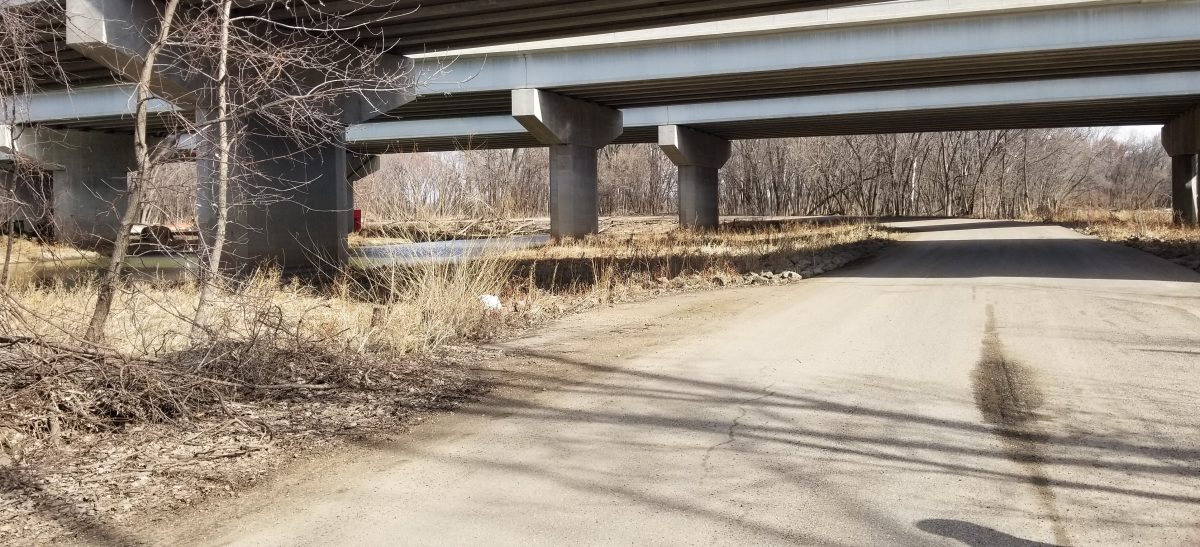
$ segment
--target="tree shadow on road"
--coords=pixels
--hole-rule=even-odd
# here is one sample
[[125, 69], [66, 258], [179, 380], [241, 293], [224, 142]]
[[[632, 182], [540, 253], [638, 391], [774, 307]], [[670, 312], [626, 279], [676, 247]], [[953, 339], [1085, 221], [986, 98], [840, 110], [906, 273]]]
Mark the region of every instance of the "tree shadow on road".
[[932, 279], [967, 278], [1020, 278], [1159, 281], [1186, 283], [1200, 283], [1200, 274], [1150, 254], [1121, 245], [1085, 238], [1008, 239], [995, 238], [973, 239], [901, 240], [874, 257], [824, 275], [829, 278], [909, 278]]
[[949, 519], [926, 519], [916, 523], [916, 527], [920, 530], [958, 541], [972, 547], [1059, 547], [1054, 544], [1027, 540], [994, 529], [964, 521]]
[[[995, 484], [1053, 488], [1068, 495], [1130, 500], [1200, 509], [1200, 449], [1174, 439], [1154, 436], [1144, 431], [1113, 431], [1086, 435], [1049, 431], [1035, 440], [1046, 448], [1036, 464], [1075, 471], [1037, 476], [1009, 464], [1012, 456], [989, 446], [1004, 433], [982, 422], [893, 410], [861, 401], [904, 399], [929, 402], [947, 397], [926, 386], [889, 386], [890, 395], [871, 388], [851, 401], [839, 401], [834, 391], [755, 386], [740, 382], [715, 382], [664, 373], [619, 367], [538, 351], [509, 349], [512, 355], [560, 368], [556, 373], [532, 367], [496, 372], [497, 389], [482, 400], [457, 411], [468, 416], [534, 421], [543, 450], [576, 457], [592, 453], [601, 446], [623, 446], [629, 458], [668, 458], [682, 451], [718, 453], [791, 484], [823, 480], [796, 468], [777, 468], [769, 461], [783, 452], [787, 461], [837, 462], [860, 473], [906, 472], [987, 481]], [[752, 517], [736, 518], [706, 497], [691, 499], [663, 494], [652, 487], [659, 476], [613, 482], [611, 472], [595, 472], [554, 461], [535, 461], [495, 446], [455, 458], [455, 464], [484, 474], [513, 475], [554, 483], [563, 488], [622, 498], [628, 504], [677, 513], [787, 542], [825, 542], [827, 538], [803, 535], [815, 529], [800, 524], [790, 527]], [[859, 491], [840, 490], [824, 495], [841, 496], [842, 514], [890, 537], [922, 542], [909, 525], [859, 503]], [[1037, 545], [979, 525], [944, 520], [926, 522], [921, 530], [975, 545]], [[579, 428], [597, 424], [618, 426], [637, 437], [598, 437], [578, 434]], [[378, 448], [401, 453], [407, 458], [445, 458], [420, 443]], [[743, 409], [742, 416], [731, 423], [689, 412], [697, 407]], [[1162, 524], [1137, 513], [1106, 517], [1104, 523], [1147, 527]], [[563, 405], [560, 401], [596, 396], [611, 402], [604, 407], [582, 409]], [[1015, 503], [992, 511], [1037, 520], [1042, 516]], [[706, 447], [658, 444], [657, 439], [712, 439]], [[1103, 423], [1105, 416], [1089, 416]]]

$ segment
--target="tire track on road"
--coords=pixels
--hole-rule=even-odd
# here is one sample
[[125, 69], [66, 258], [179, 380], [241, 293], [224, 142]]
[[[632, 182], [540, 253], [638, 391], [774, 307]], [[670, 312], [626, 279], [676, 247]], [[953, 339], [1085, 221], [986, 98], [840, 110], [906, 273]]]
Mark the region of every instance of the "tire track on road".
[[1025, 469], [1043, 512], [1049, 520], [1057, 543], [1065, 546], [1070, 544], [1050, 481], [1045, 472], [1045, 446], [1048, 436], [1042, 424], [1043, 416], [1038, 411], [1045, 403], [1044, 395], [1037, 384], [1034, 372], [1030, 368], [1006, 358], [996, 327], [994, 305], [988, 304], [980, 359], [972, 374], [972, 383], [976, 405], [986, 422], [994, 426], [993, 432], [1003, 443], [1007, 458]]

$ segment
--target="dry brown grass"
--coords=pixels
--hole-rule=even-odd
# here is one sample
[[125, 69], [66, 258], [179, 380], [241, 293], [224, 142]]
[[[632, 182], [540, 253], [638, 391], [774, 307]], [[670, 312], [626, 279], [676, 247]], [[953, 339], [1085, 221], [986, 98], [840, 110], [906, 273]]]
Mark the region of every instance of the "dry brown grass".
[[[397, 265], [348, 276], [319, 288], [281, 280], [277, 273], [261, 273], [220, 293], [202, 331], [193, 325], [199, 294], [194, 282], [138, 282], [116, 299], [101, 347], [92, 348], [81, 341], [97, 291], [90, 283], [22, 285], [5, 290], [0, 332], [12, 343], [0, 356], [3, 378], [23, 401], [21, 409], [55, 407], [53, 377], [63, 381], [61, 388], [114, 397], [112, 389], [127, 389], [133, 407], [139, 397], [148, 401], [146, 409], [121, 413], [122, 419], [160, 421], [185, 417], [235, 394], [228, 390], [204, 391], [215, 386], [253, 390], [265, 385], [342, 384], [364, 364], [426, 353], [450, 342], [489, 339], [508, 327], [528, 325], [594, 304], [643, 298], [667, 290], [749, 283], [748, 272], [793, 270], [807, 276], [846, 262], [889, 237], [873, 224], [778, 223], [711, 233], [685, 231], [609, 234], [531, 249], [502, 251], [467, 261]], [[59, 365], [68, 361], [88, 370], [106, 366], [123, 367], [140, 380], [116, 388], [105, 374], [65, 374]], [[43, 411], [0, 411], [1, 418], [33, 434], [48, 432]], [[88, 403], [64, 408], [55, 420], [84, 427], [95, 404]], [[193, 379], [198, 392], [176, 390], [180, 374]], [[503, 308], [489, 310], [480, 299], [484, 295], [499, 295]], [[73, 355], [61, 348], [80, 348]]]
[[1100, 209], [1073, 209], [1057, 213], [1044, 220], [1079, 228], [1085, 228], [1097, 236], [1107, 240], [1121, 240], [1133, 237], [1185, 237], [1192, 231], [1172, 224], [1171, 211], [1162, 209], [1148, 210], [1119, 210], [1115, 211]]
[[819, 252], [838, 245], [854, 243], [873, 238], [888, 239], [888, 235], [874, 223], [850, 222], [846, 223], [820, 224], [801, 221], [780, 221], [752, 225], [742, 228], [726, 228], [715, 232], [680, 230], [665, 232], [599, 234], [559, 244], [510, 252], [505, 255], [514, 259], [558, 260], [571, 259], [620, 259], [624, 258], [706, 256], [729, 260], [749, 256]]
[[[88, 528], [92, 520], [61, 517], [94, 510], [115, 519], [137, 508], [162, 507], [203, 496], [216, 476], [222, 484], [240, 484], [259, 475], [292, 449], [336, 443], [339, 436], [360, 428], [392, 431], [430, 411], [452, 408], [481, 390], [481, 382], [455, 352], [430, 352], [449, 341], [483, 339], [495, 333], [504, 318], [484, 308], [478, 295], [497, 292], [509, 274], [497, 260], [483, 260], [465, 264], [420, 265], [373, 280], [380, 300], [365, 300], [362, 285], [347, 278], [319, 288], [281, 280], [277, 274], [265, 272], [221, 293], [203, 332], [192, 327], [199, 295], [195, 283], [133, 282], [115, 301], [103, 346], [87, 345], [80, 340], [96, 293], [90, 284], [23, 285], [0, 291], [0, 492], [0, 519], [16, 527], [0, 529], [0, 544], [19, 537], [36, 538], [32, 544], [52, 543], [56, 537]], [[116, 476], [144, 476], [135, 488]]]
[[[669, 292], [704, 289], [733, 285], [789, 282], [828, 271], [876, 251], [893, 237], [872, 223], [818, 224], [807, 222], [770, 222], [742, 227], [725, 226], [720, 232], [701, 232], [685, 230], [648, 230], [641, 232], [617, 231], [547, 246], [507, 251], [502, 256], [513, 263], [514, 279], [503, 295], [507, 306], [531, 322], [598, 305], [641, 299]], [[790, 279], [777, 275], [788, 271]]]
[[549, 218], [509, 219], [433, 218], [435, 217], [397, 221], [366, 223], [360, 232], [350, 235], [350, 246], [373, 245], [393, 243], [435, 241], [470, 238], [501, 237], [515, 235], [539, 233], [549, 233]]
[[11, 255], [9, 259], [10, 263], [33, 263], [98, 257], [97, 253], [73, 248], [68, 246], [56, 244], [49, 244], [22, 237], [15, 237], [1, 236], [0, 241], [0, 261], [4, 257], [8, 246], [11, 245]]
[[[849, 261], [885, 242], [890, 236], [873, 224], [778, 223], [711, 233], [687, 231], [611, 234], [531, 249], [501, 251], [467, 261], [397, 265], [348, 276], [319, 288], [282, 280], [277, 273], [261, 273], [220, 293], [202, 331], [193, 324], [200, 291], [190, 282], [138, 282], [116, 299], [101, 347], [91, 347], [81, 341], [96, 294], [91, 283], [22, 285], [4, 290], [0, 332], [10, 346], [0, 354], [0, 368], [9, 389], [24, 401], [12, 414], [0, 408], [0, 418], [36, 435], [48, 432], [44, 408], [56, 407], [53, 378], [63, 381], [62, 390], [113, 394], [112, 389], [127, 389], [131, 406], [138, 397], [148, 400], [146, 409], [122, 413], [123, 419], [159, 421], [181, 418], [236, 394], [229, 390], [204, 391], [215, 386], [252, 390], [269, 385], [342, 384], [364, 364], [425, 353], [451, 342], [489, 339], [509, 327], [528, 325], [594, 304], [635, 299], [670, 290], [750, 283], [749, 273], [794, 271], [807, 277]], [[114, 387], [107, 375], [67, 373], [59, 366], [67, 361], [85, 371], [107, 366], [128, 369], [138, 386]], [[59, 422], [85, 426], [95, 405], [89, 403], [60, 408]], [[488, 309], [480, 299], [484, 295], [500, 296], [502, 309]], [[193, 379], [197, 392], [176, 389], [180, 375]]]
[[34, 441], [57, 442], [79, 432], [103, 431], [138, 423], [186, 422], [199, 415], [222, 412], [230, 405], [330, 389], [354, 388], [369, 371], [394, 371], [408, 367], [413, 356], [452, 340], [482, 339], [493, 334], [501, 322], [480, 302], [479, 295], [498, 292], [508, 273], [498, 261], [485, 260], [456, 265], [427, 265], [403, 270], [388, 284], [379, 283], [384, 297], [379, 303], [352, 297], [360, 289], [347, 280], [322, 288], [283, 282], [276, 273], [263, 273], [223, 292], [215, 302], [204, 332], [193, 325], [199, 293], [194, 283], [136, 283], [115, 301], [102, 346], [84, 344], [78, 336], [85, 330], [96, 291], [90, 284], [28, 285], [4, 291], [0, 329], [0, 425]]

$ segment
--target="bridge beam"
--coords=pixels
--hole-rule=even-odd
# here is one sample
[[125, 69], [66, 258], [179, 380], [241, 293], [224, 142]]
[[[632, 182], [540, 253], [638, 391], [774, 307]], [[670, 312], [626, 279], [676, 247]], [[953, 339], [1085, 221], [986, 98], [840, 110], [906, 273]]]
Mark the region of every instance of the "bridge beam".
[[550, 187], [551, 234], [553, 238], [580, 237], [598, 232], [598, 190], [597, 151], [615, 139], [623, 132], [622, 115], [620, 111], [535, 89], [518, 89], [512, 91], [512, 115], [537, 141], [550, 147]]
[[679, 220], [683, 227], [714, 229], [719, 226], [719, 170], [728, 160], [731, 154], [731, 146], [729, 141], [686, 127], [675, 125], [666, 125], [658, 127], [658, 145], [678, 169]]
[[1200, 190], [1197, 177], [1200, 172], [1198, 161], [1200, 157], [1200, 107], [1194, 107], [1164, 125], [1162, 132], [1162, 142], [1165, 149], [1172, 159], [1172, 206], [1174, 223], [1182, 225], [1193, 226], [1200, 226], [1200, 208], [1197, 195]]

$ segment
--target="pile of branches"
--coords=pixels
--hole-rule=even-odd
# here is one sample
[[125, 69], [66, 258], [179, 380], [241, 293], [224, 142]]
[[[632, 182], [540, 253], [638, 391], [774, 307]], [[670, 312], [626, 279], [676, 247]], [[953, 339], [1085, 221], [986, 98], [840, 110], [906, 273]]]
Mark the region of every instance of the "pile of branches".
[[135, 424], [187, 422], [199, 414], [227, 411], [228, 402], [300, 397], [354, 383], [350, 373], [362, 363], [348, 363], [354, 356], [329, 354], [316, 348], [281, 348], [271, 344], [248, 342], [215, 342], [156, 358], [133, 357], [101, 348], [69, 345], [29, 337], [0, 336], [0, 424], [34, 440], [53, 441], [74, 433], [112, 430]]

